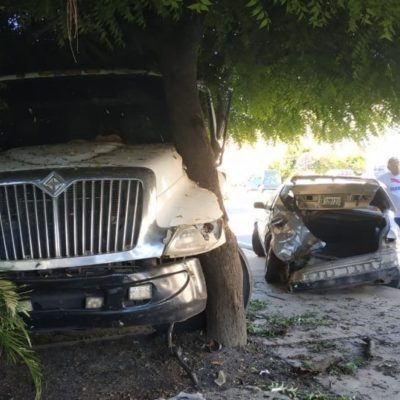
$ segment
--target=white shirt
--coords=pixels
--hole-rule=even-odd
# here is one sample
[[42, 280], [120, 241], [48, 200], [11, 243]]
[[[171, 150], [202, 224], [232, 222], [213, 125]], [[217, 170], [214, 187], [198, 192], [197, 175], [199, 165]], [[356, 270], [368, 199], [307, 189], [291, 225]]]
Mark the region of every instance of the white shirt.
[[400, 217], [400, 174], [398, 175], [394, 175], [390, 172], [387, 172], [379, 177], [378, 180], [383, 183], [386, 187], [387, 188], [387, 192], [389, 195], [395, 206], [396, 210], [396, 217]]

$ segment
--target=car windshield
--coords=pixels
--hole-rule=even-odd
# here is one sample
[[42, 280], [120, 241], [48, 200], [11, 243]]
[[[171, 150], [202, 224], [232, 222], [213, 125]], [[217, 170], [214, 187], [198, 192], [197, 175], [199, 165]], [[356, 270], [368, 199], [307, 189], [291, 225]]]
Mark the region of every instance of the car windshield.
[[137, 75], [108, 75], [68, 76], [13, 80], [0, 83], [0, 147], [4, 149], [21, 146], [63, 143], [76, 139], [93, 140], [100, 136], [119, 136], [126, 144], [142, 144], [171, 142], [171, 133], [161, 77]]
[[280, 176], [278, 172], [270, 171], [272, 172], [265, 172], [263, 182], [263, 184], [265, 187], [276, 188], [281, 184], [281, 180]]

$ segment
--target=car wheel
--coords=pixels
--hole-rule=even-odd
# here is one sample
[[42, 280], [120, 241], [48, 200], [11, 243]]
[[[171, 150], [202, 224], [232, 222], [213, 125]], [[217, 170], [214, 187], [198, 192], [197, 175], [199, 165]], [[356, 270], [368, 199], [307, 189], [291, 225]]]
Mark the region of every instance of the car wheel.
[[279, 284], [286, 283], [288, 278], [287, 265], [276, 256], [271, 248], [269, 248], [266, 258], [265, 269], [265, 279], [267, 283]]
[[262, 245], [257, 231], [257, 227], [255, 226], [253, 231], [252, 238], [252, 247], [255, 254], [260, 257], [264, 257], [265, 255], [265, 253]]
[[400, 277], [398, 276], [394, 278], [389, 282], [384, 286], [387, 286], [392, 287], [398, 289], [400, 288]]

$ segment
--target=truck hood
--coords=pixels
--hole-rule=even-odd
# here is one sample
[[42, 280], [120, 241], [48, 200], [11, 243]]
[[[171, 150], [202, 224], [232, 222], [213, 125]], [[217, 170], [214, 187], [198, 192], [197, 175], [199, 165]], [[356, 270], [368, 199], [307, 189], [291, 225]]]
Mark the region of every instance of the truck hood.
[[141, 167], [150, 169], [155, 173], [157, 184], [157, 195], [161, 194], [184, 175], [181, 158], [173, 146], [161, 144], [153, 145], [128, 145], [116, 143], [102, 143], [86, 141], [74, 141], [65, 144], [49, 145], [16, 148], [0, 153], [0, 164], [3, 171], [19, 171], [49, 169], [105, 167]]

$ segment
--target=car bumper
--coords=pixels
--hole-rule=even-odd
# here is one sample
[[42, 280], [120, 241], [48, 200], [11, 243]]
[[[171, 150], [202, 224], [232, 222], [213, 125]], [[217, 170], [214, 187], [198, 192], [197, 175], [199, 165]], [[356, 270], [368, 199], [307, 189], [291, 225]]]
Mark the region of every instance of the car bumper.
[[362, 284], [371, 283], [388, 284], [399, 280], [399, 254], [396, 248], [388, 248], [372, 254], [346, 258], [345, 259], [322, 262], [318, 264], [309, 266], [293, 273], [289, 280], [289, 289], [293, 292], [297, 292], [307, 290], [313, 290], [333, 288], [342, 288], [356, 286]]
[[[185, 261], [143, 268], [134, 271], [124, 272], [123, 269], [98, 274], [82, 276], [83, 272], [78, 276], [50, 277], [18, 278], [14, 280], [19, 284], [24, 285], [30, 290], [29, 297], [33, 308], [27, 321], [30, 328], [34, 330], [76, 329], [102, 327], [120, 327], [126, 325], [156, 325], [174, 322], [183, 321], [203, 311], [206, 306], [207, 294], [205, 282], [199, 260], [194, 258]], [[129, 300], [129, 287], [151, 283], [152, 289], [152, 299], [144, 301], [135, 301]], [[85, 305], [87, 296], [95, 296], [104, 298], [104, 305], [98, 309], [86, 309]]]

